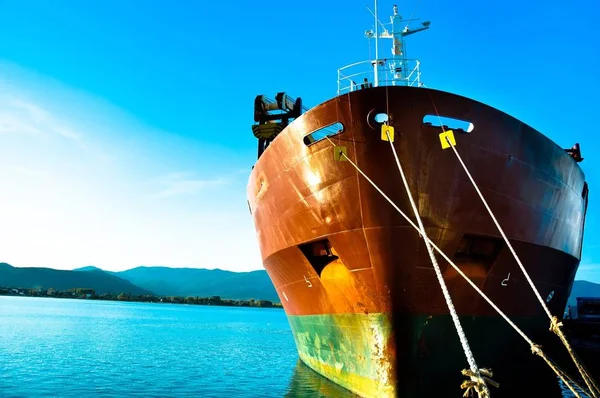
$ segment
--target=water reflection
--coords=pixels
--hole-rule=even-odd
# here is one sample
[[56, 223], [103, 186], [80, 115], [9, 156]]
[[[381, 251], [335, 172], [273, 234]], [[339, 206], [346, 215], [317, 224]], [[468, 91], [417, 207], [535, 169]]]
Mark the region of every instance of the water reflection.
[[[570, 390], [562, 381], [557, 375], [557, 380], [561, 390], [562, 394], [562, 398], [575, 398], [576, 396]], [[580, 389], [576, 387], [576, 390], [580, 396], [581, 397], [587, 398], [587, 394], [586, 396]], [[584, 385], [582, 380], [581, 382], [584, 386], [585, 384]]]
[[298, 359], [295, 367], [294, 372], [287, 391], [284, 397], [320, 397], [353, 398], [358, 396], [341, 387], [315, 372]]
[[[293, 374], [286, 392], [285, 397], [293, 397], [350, 398], [360, 398], [358, 396], [341, 387], [315, 372], [298, 359]], [[560, 389], [561, 394], [559, 396], [563, 398], [572, 398], [576, 396], [563, 384], [561, 380], [557, 377], [557, 383]], [[551, 394], [547, 395], [548, 391], [544, 391], [536, 389], [537, 393], [526, 393], [527, 396], [556, 396]], [[500, 396], [498, 391], [492, 391], [492, 396]], [[457, 393], [456, 397], [462, 396], [463, 390]], [[580, 391], [578, 391], [582, 397], [588, 397]], [[524, 393], [528, 388], [523, 388]], [[541, 392], [541, 395], [536, 394]], [[447, 396], [443, 393], [442, 396]]]
[[[582, 340], [572, 337], [571, 342], [572, 347], [580, 360], [591, 376], [596, 382], [600, 381], [600, 340], [592, 339], [586, 339]], [[568, 374], [573, 377], [580, 386], [585, 387], [587, 386], [568, 356], [564, 355], [562, 360], [564, 364], [569, 364], [569, 367], [565, 366]], [[559, 385], [563, 393], [563, 398], [571, 398], [575, 396], [559, 378]], [[581, 390], [577, 389], [580, 396], [586, 398], [587, 396]]]

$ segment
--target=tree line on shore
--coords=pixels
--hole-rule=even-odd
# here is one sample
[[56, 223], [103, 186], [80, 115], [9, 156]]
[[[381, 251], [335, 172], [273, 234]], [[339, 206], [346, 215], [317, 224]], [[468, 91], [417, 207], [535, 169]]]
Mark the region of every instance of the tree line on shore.
[[252, 299], [246, 300], [223, 299], [219, 296], [204, 297], [190, 296], [186, 297], [174, 296], [138, 295], [132, 295], [128, 293], [113, 294], [111, 293], [97, 294], [93, 289], [79, 288], [75, 288], [65, 291], [61, 291], [51, 288], [47, 289], [43, 288], [20, 288], [0, 287], [0, 296], [12, 296], [45, 297], [98, 300], [141, 302], [164, 303], [202, 305], [225, 306], [251, 307], [272, 308], [281, 308], [283, 305], [267, 300], [256, 300]]

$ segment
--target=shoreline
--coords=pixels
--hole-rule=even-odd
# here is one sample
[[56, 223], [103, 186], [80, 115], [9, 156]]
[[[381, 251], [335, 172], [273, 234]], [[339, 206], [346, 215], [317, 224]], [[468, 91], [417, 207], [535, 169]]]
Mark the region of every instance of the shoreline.
[[0, 296], [13, 297], [28, 297], [74, 299], [104, 301], [139, 302], [178, 304], [219, 306], [230, 307], [273, 308], [283, 308], [281, 303], [273, 302], [269, 300], [259, 300], [253, 299], [245, 300], [223, 299], [219, 296], [202, 297], [198, 296], [189, 296], [185, 297], [179, 296], [134, 295], [126, 293], [115, 294], [109, 293], [101, 294], [97, 294], [91, 289], [87, 289], [79, 288], [66, 291], [60, 291], [53, 289], [33, 289], [4, 287], [0, 287]]

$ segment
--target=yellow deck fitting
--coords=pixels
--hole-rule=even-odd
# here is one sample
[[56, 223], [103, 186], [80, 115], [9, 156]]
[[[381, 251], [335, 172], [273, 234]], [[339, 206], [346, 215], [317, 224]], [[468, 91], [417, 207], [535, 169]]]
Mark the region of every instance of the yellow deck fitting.
[[439, 134], [440, 139], [441, 143], [442, 149], [445, 149], [450, 148], [450, 144], [448, 143], [447, 139], [449, 140], [452, 146], [456, 146], [456, 143], [454, 135], [452, 130], [448, 130], [444, 132]]
[[334, 149], [334, 159], [337, 161], [346, 161], [347, 159], [347, 150], [346, 146], [335, 146]]
[[394, 127], [386, 124], [381, 125], [381, 139], [384, 141], [388, 141], [388, 133], [389, 135], [389, 141], [394, 142]]

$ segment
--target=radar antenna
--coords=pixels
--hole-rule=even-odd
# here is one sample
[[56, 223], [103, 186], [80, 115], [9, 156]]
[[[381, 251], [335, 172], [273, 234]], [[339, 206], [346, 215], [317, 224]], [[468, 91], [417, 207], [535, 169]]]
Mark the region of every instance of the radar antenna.
[[[406, 56], [406, 46], [404, 38], [410, 35], [429, 29], [430, 21], [421, 22], [421, 26], [412, 30], [409, 26], [410, 22], [416, 20], [412, 18], [404, 21], [399, 13], [397, 4], [393, 6], [393, 14], [390, 18], [392, 27], [390, 33], [379, 20], [377, 16], [377, 0], [375, 0], [375, 13], [371, 12], [375, 19], [375, 32], [368, 30], [364, 34], [368, 39], [375, 38], [375, 58], [372, 62], [374, 70], [374, 87], [379, 86], [379, 67], [385, 65], [386, 59], [379, 59], [379, 50], [378, 39], [392, 39], [392, 58], [388, 63], [392, 77], [392, 84], [395, 85], [404, 81], [409, 81], [411, 71], [408, 66], [408, 59]], [[379, 33], [379, 26], [383, 28], [383, 32]]]

